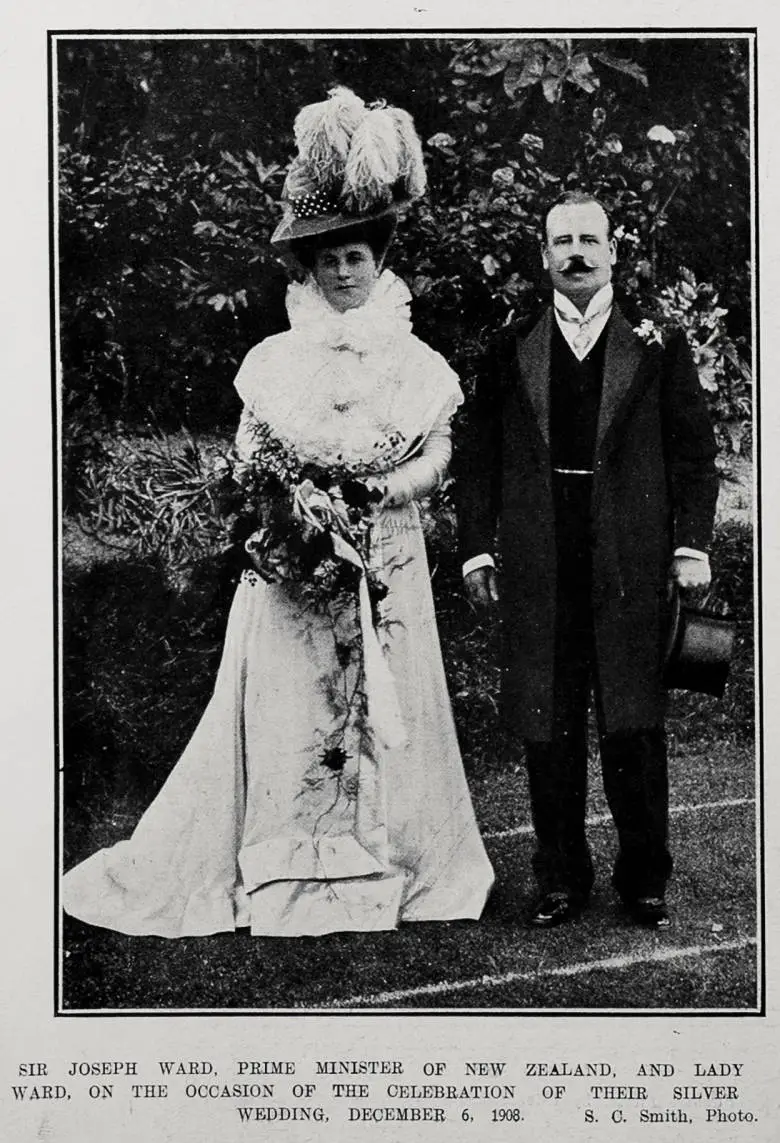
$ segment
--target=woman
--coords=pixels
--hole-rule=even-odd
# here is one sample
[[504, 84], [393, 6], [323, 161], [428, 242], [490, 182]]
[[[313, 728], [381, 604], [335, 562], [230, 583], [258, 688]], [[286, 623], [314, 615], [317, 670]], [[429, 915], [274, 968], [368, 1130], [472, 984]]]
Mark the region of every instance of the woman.
[[[342, 483], [298, 482], [296, 508], [315, 534], [325, 518], [334, 532], [349, 518], [343, 499], [362, 495], [364, 555], [356, 554], [353, 532], [342, 530], [336, 551], [356, 568], [355, 608], [316, 607], [283, 574], [270, 574], [265, 530], [259, 529], [246, 544], [258, 569], [244, 572], [232, 606], [214, 694], [186, 750], [130, 839], [98, 853], [64, 876], [65, 911], [89, 922], [132, 934], [199, 935], [250, 925], [252, 934], [286, 936], [394, 928], [402, 921], [477, 918], [492, 884], [492, 872], [478, 832], [458, 750], [441, 658], [417, 500], [438, 486], [450, 456], [449, 420], [462, 398], [457, 379], [441, 357], [411, 334], [408, 289], [381, 264], [394, 227], [399, 183], [411, 194], [424, 187], [419, 146], [407, 115], [392, 108], [366, 108], [353, 94], [338, 88], [326, 103], [303, 109], [295, 123], [300, 152], [286, 183], [288, 212], [273, 239], [310, 271], [305, 281], [288, 289], [289, 331], [267, 339], [248, 353], [235, 382], [244, 406], [236, 442], [239, 463], [257, 472], [282, 450], [318, 473], [337, 473]], [[342, 183], [356, 143], [364, 160], [373, 134], [385, 183], [362, 166], [356, 197], [371, 183], [357, 210], [334, 209], [333, 179], [321, 184], [322, 171], [336, 169]], [[396, 130], [395, 164], [380, 148], [392, 134]], [[321, 156], [336, 136], [329, 166]]]

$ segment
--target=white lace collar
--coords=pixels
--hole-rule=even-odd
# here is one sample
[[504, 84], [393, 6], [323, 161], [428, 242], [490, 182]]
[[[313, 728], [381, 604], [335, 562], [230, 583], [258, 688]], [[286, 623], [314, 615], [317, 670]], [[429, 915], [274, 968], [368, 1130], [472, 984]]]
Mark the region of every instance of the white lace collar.
[[411, 319], [409, 309], [411, 295], [405, 283], [389, 270], [384, 270], [378, 278], [368, 299], [363, 305], [340, 313], [329, 304], [313, 277], [309, 277], [303, 284], [294, 283], [289, 286], [286, 299], [286, 307], [292, 331], [318, 344], [333, 349], [351, 351], [361, 356], [386, 349], [389, 343], [411, 335]]

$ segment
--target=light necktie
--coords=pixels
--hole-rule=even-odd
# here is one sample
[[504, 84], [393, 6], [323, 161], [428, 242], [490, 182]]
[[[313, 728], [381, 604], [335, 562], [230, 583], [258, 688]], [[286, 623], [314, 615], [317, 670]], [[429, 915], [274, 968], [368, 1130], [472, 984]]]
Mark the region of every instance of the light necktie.
[[579, 327], [572, 343], [575, 353], [580, 360], [585, 356], [593, 341], [591, 325], [597, 319], [609, 311], [612, 305], [612, 300], [610, 300], [586, 317], [570, 315], [556, 306], [556, 313], [562, 321], [570, 324], [574, 323]]

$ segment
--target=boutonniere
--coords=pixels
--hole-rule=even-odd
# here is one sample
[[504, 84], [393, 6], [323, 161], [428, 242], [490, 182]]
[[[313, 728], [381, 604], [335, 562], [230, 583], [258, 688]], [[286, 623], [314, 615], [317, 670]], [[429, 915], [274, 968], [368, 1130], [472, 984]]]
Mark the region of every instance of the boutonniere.
[[664, 336], [662, 331], [651, 319], [643, 319], [639, 325], [633, 328], [633, 332], [647, 345], [655, 345], [662, 346], [664, 341]]

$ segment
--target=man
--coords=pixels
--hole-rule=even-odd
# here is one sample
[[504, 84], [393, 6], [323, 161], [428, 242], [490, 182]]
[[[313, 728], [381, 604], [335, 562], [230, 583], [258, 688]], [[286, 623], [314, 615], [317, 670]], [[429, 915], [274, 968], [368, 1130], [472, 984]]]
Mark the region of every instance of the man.
[[[502, 706], [510, 739], [524, 739], [532, 814], [537, 843], [533, 864], [541, 893], [528, 918], [535, 927], [551, 927], [576, 915], [587, 903], [594, 875], [585, 833], [588, 702], [594, 692], [604, 788], [620, 841], [612, 882], [634, 921], [658, 929], [670, 924], [664, 894], [673, 863], [667, 847], [668, 792], [662, 672], [671, 590], [706, 589], [710, 580], [708, 554], [717, 495], [716, 449], [695, 367], [683, 334], [674, 335], [664, 347], [641, 342], [613, 302], [611, 279], [617, 250], [604, 206], [585, 192], [568, 192], [547, 212], [541, 259], [554, 287], [553, 302], [527, 337], [515, 337], [497, 351], [478, 388], [460, 483], [460, 522], [466, 593], [475, 606], [487, 608], [500, 601], [504, 649]], [[498, 523], [502, 564], [500, 594], [491, 555]]]

